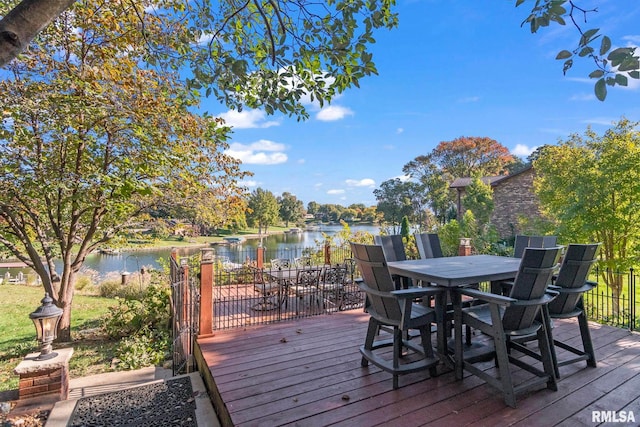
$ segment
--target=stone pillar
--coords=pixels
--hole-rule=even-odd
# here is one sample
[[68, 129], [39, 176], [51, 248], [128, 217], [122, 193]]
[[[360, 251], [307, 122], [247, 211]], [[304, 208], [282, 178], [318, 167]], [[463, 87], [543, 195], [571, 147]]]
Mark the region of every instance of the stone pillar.
[[199, 329], [198, 338], [212, 336], [213, 334], [212, 326], [213, 322], [213, 298], [212, 294], [214, 271], [214, 259], [212, 249], [202, 249], [201, 252], [200, 279], [200, 304]]
[[48, 395], [56, 395], [61, 400], [67, 400], [69, 391], [69, 361], [73, 353], [73, 348], [55, 349], [59, 356], [46, 360], [41, 361], [35, 360], [39, 353], [28, 354], [19, 365], [14, 369], [14, 373], [19, 375], [19, 400], [34, 398], [41, 398]]
[[467, 256], [471, 255], [471, 239], [469, 238], [461, 238], [458, 253], [459, 256]]

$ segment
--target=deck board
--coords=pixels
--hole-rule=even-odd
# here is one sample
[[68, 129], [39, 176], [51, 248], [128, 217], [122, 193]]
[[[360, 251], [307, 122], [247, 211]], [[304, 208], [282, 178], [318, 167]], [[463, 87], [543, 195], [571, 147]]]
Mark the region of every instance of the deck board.
[[[499, 393], [479, 379], [466, 373], [463, 381], [456, 381], [453, 373], [440, 368], [440, 375], [431, 379], [427, 371], [400, 376], [400, 389], [392, 390], [390, 375], [373, 366], [361, 368], [358, 348], [364, 340], [368, 317], [361, 309], [266, 325], [218, 331], [213, 336], [197, 340], [220, 397], [234, 426], [274, 426], [287, 425], [310, 426], [428, 426], [471, 425], [475, 426], [540, 425], [592, 425], [591, 416], [593, 410], [633, 411], [640, 422], [640, 335], [625, 330], [591, 323], [591, 331], [598, 362], [598, 368], [586, 368], [585, 362], [562, 367], [558, 392], [543, 389], [518, 397], [518, 408], [508, 408]], [[554, 336], [577, 345], [580, 341], [577, 323], [570, 319], [555, 322]], [[518, 381], [527, 377], [526, 371], [513, 370]], [[482, 366], [487, 370], [496, 370], [491, 361]], [[559, 358], [563, 359], [564, 351], [558, 351]]]

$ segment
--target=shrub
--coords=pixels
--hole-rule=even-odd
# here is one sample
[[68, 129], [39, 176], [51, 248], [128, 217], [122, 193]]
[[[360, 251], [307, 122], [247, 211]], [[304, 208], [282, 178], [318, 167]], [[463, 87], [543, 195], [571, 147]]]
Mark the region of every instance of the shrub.
[[167, 358], [167, 353], [170, 346], [169, 333], [165, 330], [155, 330], [144, 328], [134, 335], [121, 340], [116, 350], [116, 355], [119, 361], [118, 367], [122, 369], [138, 369], [147, 366], [159, 364]]
[[155, 330], [167, 330], [169, 325], [170, 313], [169, 290], [155, 285], [150, 285], [145, 291], [142, 300], [117, 298], [118, 305], [110, 308], [109, 313], [104, 320], [103, 327], [110, 338], [118, 338], [130, 336], [144, 329]]

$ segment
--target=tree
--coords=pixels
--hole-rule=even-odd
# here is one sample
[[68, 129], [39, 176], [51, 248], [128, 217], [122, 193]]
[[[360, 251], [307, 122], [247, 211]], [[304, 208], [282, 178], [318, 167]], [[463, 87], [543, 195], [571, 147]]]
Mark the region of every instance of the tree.
[[383, 216], [384, 221], [392, 225], [393, 229], [396, 234], [396, 229], [400, 224], [404, 216], [411, 218], [415, 218], [418, 213], [415, 209], [415, 200], [421, 197], [420, 187], [416, 183], [408, 181], [404, 182], [396, 177], [395, 179], [385, 181], [381, 183], [380, 188], [373, 191], [375, 196], [378, 201], [377, 209]]
[[455, 178], [463, 177], [500, 175], [508, 172], [510, 165], [523, 163], [509, 153], [508, 149], [495, 140], [485, 137], [460, 137], [452, 141], [440, 142], [432, 152], [426, 155], [418, 156], [403, 167], [403, 172], [418, 181], [424, 186], [428, 203], [437, 218], [442, 223], [449, 219], [449, 214], [455, 205], [454, 193], [448, 187]]
[[617, 302], [623, 288], [622, 276], [615, 273], [629, 269], [640, 254], [640, 201], [638, 197], [640, 193], [640, 133], [637, 129], [638, 123], [631, 122], [623, 118], [601, 136], [588, 129], [583, 136], [575, 134], [555, 146], [546, 146], [539, 152], [534, 164], [536, 171], [534, 187], [540, 200], [542, 211], [555, 222], [557, 235], [564, 241], [580, 243], [593, 242], [602, 242], [600, 257], [603, 266], [602, 275]]
[[[180, 0], [150, 0], [142, 4], [138, 2], [111, 2], [105, 9], [95, 9], [97, 21], [107, 18], [114, 8], [134, 11], [138, 19], [129, 29], [136, 32], [140, 47], [147, 51], [141, 60], [159, 66], [188, 70], [190, 87], [217, 98], [231, 108], [264, 108], [268, 114], [277, 111], [304, 118], [308, 116], [302, 101], [309, 99], [323, 104], [349, 87], [358, 86], [361, 78], [377, 73], [369, 47], [374, 42], [373, 34], [376, 29], [397, 27], [397, 16], [392, 10], [393, 0], [334, 2], [319, 2], [276, 0], [261, 0], [236, 2], [231, 0], [187, 2]], [[72, 5], [68, 16], [86, 7], [90, 1], [75, 2], [68, 0], [24, 0], [7, 14], [9, 6], [5, 1], [0, 12], [5, 15], [0, 22], [0, 67], [4, 65], [19, 52], [26, 48], [30, 41], [59, 12]], [[164, 38], [152, 38], [147, 30], [151, 24], [162, 25], [165, 29]], [[58, 26], [67, 19], [64, 12], [53, 24]]]
[[296, 196], [288, 192], [284, 192], [281, 197], [278, 198], [279, 208], [279, 214], [281, 219], [285, 222], [285, 226], [288, 227], [290, 222], [296, 222], [301, 220], [304, 216], [304, 206], [302, 201], [298, 200]]
[[248, 210], [247, 219], [250, 226], [258, 226], [259, 234], [266, 233], [269, 225], [273, 225], [278, 221], [279, 215], [279, 208], [277, 198], [270, 191], [258, 188], [251, 193], [248, 202]]
[[[23, 61], [13, 61], [10, 67], [11, 76], [0, 83], [0, 103], [3, 115], [0, 124], [0, 242], [41, 277], [45, 289], [64, 312], [59, 327], [59, 340], [69, 340], [72, 301], [76, 275], [88, 254], [113, 238], [134, 221], [137, 215], [165, 203], [179, 204], [208, 188], [224, 199], [240, 193], [235, 183], [242, 176], [237, 160], [225, 155], [227, 132], [216, 120], [194, 114], [198, 99], [180, 83], [179, 76], [171, 72], [139, 68], [144, 42], [136, 28], [139, 19], [132, 8], [108, 9], [110, 4], [86, 4], [42, 32]], [[150, 24], [146, 29], [147, 37], [156, 37], [162, 28]], [[57, 268], [53, 260], [60, 260], [61, 268]]]
[[[247, 96], [249, 106], [258, 92], [266, 108], [290, 112], [289, 108], [298, 109], [300, 94], [306, 90], [322, 102], [351, 85], [358, 86], [358, 78], [376, 72], [369, 53], [366, 49], [368, 43], [373, 43], [372, 30], [381, 27], [393, 28], [397, 23], [397, 17], [391, 10], [394, 1], [367, 2], [359, 1], [335, 3], [287, 2], [279, 0], [265, 2], [249, 1], [239, 4], [232, 2], [198, 2], [166, 1], [139, 11], [139, 15], [164, 12], [163, 19], [174, 18], [179, 21], [192, 23], [191, 31], [180, 37], [181, 46], [170, 52], [181, 58], [185, 56], [192, 59], [193, 74], [198, 82], [215, 91], [217, 96], [235, 98], [236, 88], [242, 88], [242, 96]], [[532, 33], [551, 24], [566, 25], [565, 17], [570, 20], [579, 35], [577, 46], [571, 50], [561, 50], [555, 59], [564, 60], [563, 73], [567, 72], [573, 65], [575, 58], [591, 58], [597, 67], [588, 77], [597, 79], [595, 86], [596, 95], [601, 101], [606, 98], [606, 86], [627, 85], [628, 78], [638, 79], [640, 66], [634, 48], [613, 48], [612, 40], [595, 28], [585, 30], [580, 22], [586, 23], [589, 15], [597, 12], [597, 8], [587, 9], [580, 6], [577, 0], [536, 0], [523, 24], [529, 24]], [[24, 49], [42, 28], [73, 4], [75, 0], [23, 0], [0, 20], [0, 66], [4, 65]], [[293, 88], [297, 95], [285, 90], [274, 90], [275, 98], [285, 95], [288, 100], [275, 104], [269, 90], [289, 86], [291, 81], [305, 82]], [[150, 52], [157, 60], [169, 53], [150, 44]], [[314, 78], [325, 73], [334, 81], [328, 85], [324, 78]], [[525, 4], [525, 0], [515, 0], [516, 7]], [[363, 34], [356, 34], [355, 30], [364, 28]], [[203, 37], [209, 41], [194, 44]], [[225, 95], [224, 90], [230, 90], [231, 95]], [[220, 65], [229, 71], [220, 71]]]
[[466, 188], [464, 197], [462, 203], [466, 210], [470, 210], [473, 214], [475, 219], [481, 228], [488, 225], [490, 221], [491, 215], [494, 209], [494, 204], [492, 195], [493, 193], [491, 186], [489, 184], [485, 184], [477, 175]]
[[310, 214], [315, 215], [319, 210], [320, 205], [316, 202], [314, 201], [312, 201], [307, 204], [307, 212]]

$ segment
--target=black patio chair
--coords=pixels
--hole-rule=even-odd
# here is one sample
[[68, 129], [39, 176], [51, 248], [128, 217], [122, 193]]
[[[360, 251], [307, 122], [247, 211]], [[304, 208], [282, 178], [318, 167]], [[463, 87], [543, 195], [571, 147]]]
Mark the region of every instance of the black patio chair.
[[[455, 352], [456, 362], [456, 377], [462, 379], [462, 368], [479, 377], [491, 385], [502, 391], [506, 405], [516, 408], [516, 395], [545, 383], [548, 389], [557, 390], [556, 378], [546, 321], [538, 321], [540, 310], [558, 295], [546, 289], [550, 280], [560, 252], [560, 248], [539, 249], [535, 248], [526, 248], [509, 297], [467, 288], [458, 288], [459, 294], [469, 296], [488, 303], [464, 308], [457, 305], [455, 310], [456, 338]], [[461, 333], [463, 323], [481, 331], [493, 339], [493, 350], [486, 354], [496, 359], [498, 378], [474, 364], [488, 359], [479, 357], [472, 359], [464, 359]], [[528, 337], [535, 334], [539, 349], [539, 358], [542, 362], [543, 369], [525, 362], [525, 358], [517, 358], [510, 354], [511, 348], [519, 349], [512, 340], [521, 337]], [[511, 372], [511, 363], [535, 375], [536, 376], [515, 386]]]
[[[382, 247], [386, 260], [390, 262], [397, 261], [403, 261], [407, 259], [403, 241], [401, 235], [374, 235], [374, 243]], [[396, 275], [392, 275], [395, 284], [397, 289], [405, 289], [411, 287], [411, 281], [409, 278]]]
[[[557, 236], [539, 236], [517, 235], [515, 236], [513, 257], [518, 258], [522, 258], [524, 251], [527, 247], [536, 248], [552, 248], [557, 246]], [[511, 287], [513, 286], [513, 280], [507, 280], [491, 284], [493, 293], [499, 293], [503, 295], [508, 295]]]
[[[359, 348], [362, 355], [361, 365], [365, 367], [372, 363], [381, 369], [393, 375], [393, 388], [397, 389], [399, 385], [398, 375], [429, 369], [431, 377], [435, 375], [438, 359], [434, 355], [430, 336], [431, 324], [436, 322], [436, 310], [413, 302], [414, 299], [429, 295], [435, 295], [443, 290], [433, 287], [396, 290], [387, 266], [382, 246], [351, 243], [351, 249], [358, 268], [362, 275], [361, 289], [366, 293], [369, 304], [367, 310], [370, 316], [365, 343]], [[420, 343], [404, 338], [412, 328], [420, 332]], [[391, 330], [391, 339], [380, 338], [377, 333], [383, 328]], [[393, 348], [391, 355], [386, 350], [387, 346]], [[406, 348], [408, 354], [402, 354]]]
[[[596, 358], [591, 339], [588, 323], [583, 304], [583, 294], [597, 286], [597, 283], [587, 280], [590, 270], [596, 259], [599, 244], [569, 244], [563, 259], [561, 267], [550, 288], [559, 293], [558, 297], [547, 306], [550, 319], [563, 319], [577, 317], [578, 321], [582, 344], [582, 350], [566, 343], [553, 338], [551, 325], [547, 328], [550, 342], [553, 342], [552, 353], [556, 378], [560, 377], [559, 367], [582, 361], [586, 361], [588, 367], [596, 367]], [[574, 354], [573, 357], [558, 361], [555, 346]]]

